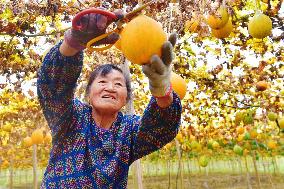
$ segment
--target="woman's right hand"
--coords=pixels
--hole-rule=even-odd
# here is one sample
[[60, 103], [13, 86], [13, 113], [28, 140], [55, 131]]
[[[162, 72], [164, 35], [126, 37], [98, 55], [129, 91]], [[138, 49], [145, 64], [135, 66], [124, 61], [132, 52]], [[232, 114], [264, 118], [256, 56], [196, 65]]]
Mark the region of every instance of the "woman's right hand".
[[[94, 38], [103, 34], [106, 32], [106, 28], [113, 22], [116, 21], [116, 20], [100, 14], [91, 13], [83, 16], [79, 19], [77, 24], [81, 25], [81, 30], [74, 29], [72, 28], [66, 31], [64, 35], [64, 40], [68, 45], [70, 47], [77, 50], [78, 51], [85, 49], [86, 47], [87, 42]], [[117, 33], [113, 33], [107, 37], [95, 43], [94, 45], [109, 44], [113, 44], [119, 39], [119, 35]], [[117, 16], [118, 19], [123, 17], [123, 14], [121, 10], [117, 10], [113, 13]]]

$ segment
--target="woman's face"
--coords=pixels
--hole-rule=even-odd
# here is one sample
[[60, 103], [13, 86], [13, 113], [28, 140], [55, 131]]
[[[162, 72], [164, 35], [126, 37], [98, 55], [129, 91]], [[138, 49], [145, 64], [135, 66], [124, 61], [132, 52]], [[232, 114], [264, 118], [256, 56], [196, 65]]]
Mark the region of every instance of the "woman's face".
[[93, 108], [101, 113], [115, 113], [119, 111], [126, 104], [127, 100], [127, 93], [126, 82], [123, 74], [117, 70], [113, 70], [104, 76], [99, 75], [93, 82], [91, 85], [89, 94], [90, 102]]

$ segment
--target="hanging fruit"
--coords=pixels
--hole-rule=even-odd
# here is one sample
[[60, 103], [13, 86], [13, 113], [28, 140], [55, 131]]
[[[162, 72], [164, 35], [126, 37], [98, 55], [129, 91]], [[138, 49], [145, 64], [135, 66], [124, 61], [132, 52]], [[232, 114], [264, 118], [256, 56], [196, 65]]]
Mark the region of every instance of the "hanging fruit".
[[207, 166], [209, 162], [209, 158], [206, 156], [205, 155], [201, 156], [198, 160], [198, 164], [202, 167], [206, 167]]
[[31, 137], [25, 137], [23, 140], [23, 145], [24, 147], [28, 147], [32, 146], [33, 143]]
[[229, 20], [224, 27], [223, 27], [219, 29], [212, 29], [212, 35], [217, 38], [219, 39], [223, 39], [224, 38], [229, 37], [229, 36], [233, 29], [233, 26], [230, 18]]
[[38, 144], [42, 143], [44, 139], [42, 130], [40, 129], [35, 129], [37, 130], [33, 131], [31, 138], [32, 139], [32, 143], [34, 144]]
[[211, 28], [216, 30], [217, 29], [223, 28], [227, 23], [229, 20], [229, 15], [226, 7], [224, 6], [220, 6], [216, 12], [217, 13], [209, 15], [207, 19], [207, 23], [210, 27]]
[[183, 99], [186, 94], [187, 86], [187, 84], [185, 80], [179, 75], [173, 72], [172, 71], [171, 78], [171, 82], [173, 90], [177, 93], [181, 100]]
[[156, 54], [161, 57], [161, 48], [163, 44], [167, 39], [166, 33], [164, 32], [162, 27], [160, 23], [149, 17], [144, 15], [140, 15], [129, 22], [124, 28], [121, 33], [121, 36], [119, 41], [116, 45], [123, 53], [127, 59], [131, 62], [135, 64], [145, 64], [149, 63], [149, 61], [152, 55]]
[[248, 30], [250, 35], [255, 38], [262, 39], [270, 35], [272, 30], [272, 22], [270, 18], [266, 15], [261, 13], [256, 13], [249, 22], [248, 25]]

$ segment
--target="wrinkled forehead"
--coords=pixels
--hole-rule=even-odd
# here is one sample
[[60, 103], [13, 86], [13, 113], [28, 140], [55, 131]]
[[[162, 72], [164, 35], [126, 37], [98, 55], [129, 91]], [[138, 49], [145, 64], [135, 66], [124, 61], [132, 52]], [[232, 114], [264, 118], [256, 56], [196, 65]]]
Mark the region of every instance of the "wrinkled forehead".
[[113, 69], [109, 70], [106, 71], [102, 70], [103, 71], [99, 72], [96, 78], [96, 79], [105, 78], [115, 80], [121, 80], [126, 81], [125, 77], [123, 73], [117, 70]]

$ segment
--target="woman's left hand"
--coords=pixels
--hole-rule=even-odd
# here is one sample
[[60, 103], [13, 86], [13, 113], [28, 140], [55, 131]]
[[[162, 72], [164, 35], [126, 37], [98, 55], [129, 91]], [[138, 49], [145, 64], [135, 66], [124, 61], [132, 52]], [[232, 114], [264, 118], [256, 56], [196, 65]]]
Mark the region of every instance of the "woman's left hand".
[[162, 53], [161, 58], [157, 55], [153, 55], [150, 60], [150, 63], [142, 66], [142, 70], [144, 74], [148, 77], [149, 81], [149, 87], [152, 94], [154, 96], [158, 98], [169, 96], [172, 92], [172, 88], [170, 80], [171, 76], [171, 64], [174, 58], [173, 49], [177, 39], [177, 35], [178, 34], [175, 33], [171, 34], [167, 42], [164, 43], [162, 47]]

